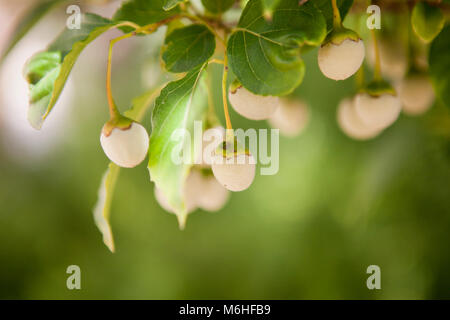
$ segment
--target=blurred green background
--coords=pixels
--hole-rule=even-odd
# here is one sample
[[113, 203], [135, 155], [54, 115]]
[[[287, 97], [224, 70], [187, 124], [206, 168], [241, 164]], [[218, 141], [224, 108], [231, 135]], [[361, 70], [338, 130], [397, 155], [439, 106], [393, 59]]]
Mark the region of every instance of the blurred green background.
[[[100, 180], [109, 163], [99, 144], [100, 129], [107, 118], [106, 97], [104, 89], [107, 40], [112, 37], [110, 32], [99, 44], [83, 53], [73, 72], [69, 102], [56, 105], [57, 109], [67, 109], [68, 115], [54, 133], [58, 138], [51, 148], [34, 157], [43, 140], [26, 145], [31, 134], [9, 134], [10, 118], [27, 126], [25, 115], [3, 112], [0, 121], [0, 299], [320, 299], [397, 299], [450, 298], [450, 150], [448, 138], [437, 134], [435, 119], [440, 117], [442, 110], [437, 105], [425, 116], [414, 118], [404, 116], [378, 138], [368, 142], [357, 142], [345, 137], [336, 124], [336, 106], [341, 99], [353, 93], [353, 80], [338, 83], [324, 78], [316, 66], [317, 51], [305, 55], [307, 70], [304, 82], [295, 94], [310, 104], [310, 122], [304, 133], [295, 139], [280, 138], [280, 172], [273, 176], [257, 176], [250, 189], [233, 195], [224, 209], [216, 213], [198, 211], [190, 214], [185, 231], [179, 231], [175, 216], [164, 211], [156, 204], [145, 163], [134, 169], [121, 171], [112, 207], [112, 224], [116, 245], [116, 254], [110, 253], [103, 243], [92, 216]], [[126, 50], [116, 56], [113, 72], [115, 97], [123, 108], [129, 106], [131, 99], [145, 90], [149, 76], [141, 77], [150, 64], [159, 64], [153, 39], [132, 39], [125, 44]], [[81, 290], [68, 290], [66, 268], [73, 263], [81, 268]], [[368, 265], [378, 265], [381, 269], [381, 290], [368, 290], [366, 285]], [[231, 112], [234, 127], [250, 128], [256, 125]], [[59, 119], [51, 114], [43, 130]], [[1, 95], [14, 95], [15, 91], [3, 88]], [[63, 27], [64, 15], [59, 15], [58, 24]], [[219, 116], [223, 120], [220, 104], [216, 103]], [[257, 122], [256, 127], [266, 127], [266, 122]], [[20, 110], [27, 105], [11, 106]], [[146, 123], [149, 129], [150, 120], [147, 114]], [[216, 87], [217, 102], [220, 96]]]

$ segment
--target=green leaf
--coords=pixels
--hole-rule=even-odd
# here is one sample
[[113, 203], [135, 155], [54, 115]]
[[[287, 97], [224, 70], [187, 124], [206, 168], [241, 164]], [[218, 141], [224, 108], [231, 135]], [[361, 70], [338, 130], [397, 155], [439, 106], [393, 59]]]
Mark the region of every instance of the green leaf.
[[[332, 7], [331, 0], [315, 0], [313, 1], [317, 8], [319, 8], [324, 16], [326, 20], [327, 24], [327, 29], [329, 33], [333, 27], [333, 11]], [[341, 16], [341, 19], [344, 20], [344, 19], [348, 13], [353, 4], [353, 0], [337, 0], [337, 2]]]
[[226, 11], [231, 8], [235, 1], [236, 0], [201, 0], [202, 3], [208, 12], [215, 14], [219, 14]]
[[[120, 167], [111, 162], [108, 168], [104, 174], [98, 192], [98, 199], [93, 211], [94, 215], [94, 220], [98, 228], [102, 234], [105, 245], [113, 252], [115, 251], [113, 237], [110, 223], [111, 207], [114, 192], [120, 171]], [[154, 90], [150, 90], [142, 95], [134, 99], [132, 103], [132, 107], [124, 113], [125, 116], [138, 122], [141, 122], [146, 112], [149, 108], [154, 100], [155, 96], [159, 91], [159, 89]]]
[[429, 57], [429, 71], [436, 94], [440, 101], [448, 107], [450, 108], [450, 72], [449, 74], [450, 66], [450, 26], [446, 26], [438, 36], [434, 40], [431, 45]]
[[[130, 0], [122, 4], [122, 5], [114, 15], [113, 20], [116, 21], [130, 21], [142, 26], [154, 23], [170, 17], [180, 12], [179, 7], [176, 6], [169, 10], [165, 10], [164, 7], [167, 1], [165, 0]], [[132, 29], [126, 28], [122, 28], [127, 31]]]
[[436, 6], [433, 6], [423, 1], [416, 4], [412, 12], [411, 21], [412, 27], [417, 36], [427, 43], [431, 42], [441, 31], [443, 28], [445, 23], [445, 19], [443, 14], [440, 8]]
[[177, 6], [179, 3], [187, 1], [185, 0], [164, 0], [164, 2], [163, 9], [167, 11], [168, 10], [170, 10]]
[[310, 1], [300, 6], [298, 0], [282, 0], [273, 12], [272, 21], [267, 21], [263, 15], [263, 8], [261, 0], [250, 0], [243, 12], [237, 28], [229, 38], [227, 48], [228, 56], [232, 70], [241, 83], [249, 90], [256, 94], [265, 95], [284, 95], [293, 91], [302, 81], [305, 69], [300, 54], [300, 50], [303, 45], [318, 45], [326, 38], [326, 22], [321, 12]]
[[45, 15], [52, 9], [61, 3], [68, 0], [49, 0], [42, 2], [40, 2], [31, 8], [21, 20], [9, 42], [5, 50], [2, 52], [0, 62], [5, 58], [14, 47]]
[[109, 248], [111, 252], [115, 252], [114, 242], [110, 222], [110, 214], [113, 195], [115, 187], [120, 171], [120, 167], [111, 162], [108, 168], [104, 174], [98, 192], [98, 199], [93, 211], [94, 213], [94, 220], [98, 228], [103, 236], [103, 241], [105, 245]]
[[163, 50], [162, 58], [165, 64], [166, 69], [171, 72], [187, 72], [201, 65], [209, 59], [214, 54], [215, 46], [215, 40], [214, 36], [206, 26], [202, 25], [191, 25], [186, 27], [176, 29], [167, 36], [165, 40], [165, 46]]
[[115, 26], [111, 21], [94, 14], [86, 14], [82, 16], [82, 24], [80, 29], [71, 30], [67, 29], [48, 47], [47, 51], [36, 54], [28, 61], [25, 67], [25, 77], [29, 83], [30, 95], [30, 104], [28, 114], [28, 119], [31, 125], [36, 129], [40, 129], [45, 119], [54, 106], [62, 91], [69, 75], [76, 60], [81, 52], [86, 46], [100, 35]]
[[[207, 92], [203, 72], [205, 65], [199, 69], [193, 70], [180, 80], [169, 83], [161, 92], [160, 96], [156, 100], [152, 115], [152, 133], [150, 137], [149, 161], [148, 166], [151, 180], [155, 183], [157, 188], [164, 194], [168, 202], [175, 212], [178, 217], [180, 228], [183, 228], [187, 214], [183, 197], [183, 190], [185, 181], [192, 163], [184, 163], [178, 164], [173, 161], [172, 155], [180, 146], [180, 142], [183, 147], [189, 143], [192, 147], [192, 141], [184, 140], [182, 142], [172, 139], [172, 134], [178, 129], [184, 129], [191, 133], [191, 138], [193, 138], [193, 129], [194, 121], [203, 119], [207, 110]], [[193, 162], [193, 153], [191, 148], [189, 156], [190, 162]]]

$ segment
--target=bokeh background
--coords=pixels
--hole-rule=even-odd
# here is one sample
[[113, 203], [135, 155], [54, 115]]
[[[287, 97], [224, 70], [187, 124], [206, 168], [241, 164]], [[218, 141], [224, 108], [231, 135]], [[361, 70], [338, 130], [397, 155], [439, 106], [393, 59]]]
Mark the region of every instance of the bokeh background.
[[[108, 252], [94, 223], [92, 213], [102, 175], [109, 164], [99, 144], [100, 129], [107, 118], [106, 96], [104, 88], [108, 40], [116, 35], [115, 31], [105, 34], [83, 52], [58, 103], [41, 131], [33, 130], [26, 121], [27, 97], [26, 84], [22, 77], [22, 66], [33, 53], [42, 49], [65, 27], [65, 6], [51, 11], [10, 54], [0, 69], [0, 299], [348, 299], [411, 299], [450, 298], [450, 145], [443, 119], [449, 115], [444, 107], [436, 105], [424, 116], [412, 118], [404, 116], [378, 138], [368, 142], [354, 142], [341, 132], [335, 119], [338, 101], [354, 92], [353, 80], [337, 83], [322, 76], [316, 64], [317, 51], [305, 54], [307, 71], [304, 83], [295, 93], [310, 105], [310, 121], [305, 131], [297, 138], [280, 138], [280, 172], [273, 176], [257, 176], [250, 189], [233, 195], [224, 209], [216, 213], [198, 211], [190, 215], [186, 229], [180, 232], [174, 215], [164, 212], [156, 203], [145, 162], [135, 169], [121, 171], [112, 207], [112, 226], [116, 242], [116, 254]], [[120, 43], [114, 55], [113, 88], [118, 104], [124, 109], [130, 106], [131, 99], [164, 78], [159, 69], [158, 48], [162, 33], [150, 37], [131, 39]], [[5, 44], [19, 16], [33, 1], [0, 1], [2, 27], [0, 46]], [[82, 289], [70, 291], [66, 287], [66, 267], [73, 264], [81, 266]], [[381, 290], [368, 290], [366, 268], [373, 263], [381, 268]], [[120, 1], [107, 4], [83, 5], [84, 9], [110, 17]], [[231, 111], [234, 127], [268, 127], [265, 122], [249, 122]], [[222, 120], [219, 88], [215, 89], [217, 113]], [[149, 129], [150, 120], [147, 114], [145, 122]]]

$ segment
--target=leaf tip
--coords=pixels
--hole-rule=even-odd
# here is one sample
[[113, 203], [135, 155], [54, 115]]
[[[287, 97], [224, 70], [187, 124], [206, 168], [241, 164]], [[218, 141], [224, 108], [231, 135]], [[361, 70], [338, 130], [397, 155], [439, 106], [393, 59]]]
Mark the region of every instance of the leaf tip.
[[114, 242], [112, 238], [111, 239], [107, 239], [104, 237], [103, 241], [104, 243], [108, 248], [111, 252], [111, 253], [115, 253], [115, 247]]
[[41, 130], [44, 120], [42, 118], [36, 119], [32, 119], [29, 115], [28, 120], [28, 121], [32, 128], [33, 128], [37, 130]]
[[180, 230], [184, 230], [186, 225], [187, 218], [187, 214], [185, 213], [181, 213], [183, 214], [177, 214], [178, 224], [179, 222], [179, 228]]

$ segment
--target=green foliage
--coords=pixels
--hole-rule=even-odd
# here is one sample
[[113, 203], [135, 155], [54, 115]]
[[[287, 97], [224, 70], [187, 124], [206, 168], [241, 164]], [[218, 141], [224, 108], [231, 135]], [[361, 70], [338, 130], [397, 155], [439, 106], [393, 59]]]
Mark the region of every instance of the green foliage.
[[97, 226], [103, 236], [103, 241], [108, 248], [113, 252], [115, 251], [114, 242], [110, 222], [111, 205], [115, 188], [120, 171], [120, 167], [115, 164], [111, 162], [108, 167], [102, 178], [99, 190], [98, 191], [98, 199], [94, 209], [94, 219]]
[[238, 25], [239, 29], [233, 32], [229, 39], [227, 49], [231, 68], [244, 87], [257, 94], [264, 95], [284, 95], [293, 91], [302, 81], [304, 73], [304, 63], [300, 56], [301, 45], [319, 45], [324, 39], [326, 35], [326, 22], [320, 11], [314, 6], [312, 2], [308, 2], [299, 7], [297, 0], [282, 0], [275, 10], [271, 21], [267, 21], [264, 17], [263, 8], [261, 0], [250, 0], [242, 14]]
[[450, 108], [450, 72], [449, 74], [450, 66], [450, 26], [446, 26], [437, 38], [432, 43], [429, 56], [429, 62], [430, 74], [436, 93], [439, 98], [446, 106]]
[[[167, 18], [175, 14], [179, 13], [179, 7], [170, 6], [168, 1], [164, 0], [130, 0], [125, 2], [114, 15], [113, 20], [116, 21], [130, 21], [135, 23], [141, 26], [154, 23]], [[165, 10], [163, 6], [171, 7], [171, 10]], [[124, 30], [131, 30], [128, 28], [124, 28]]]
[[226, 11], [231, 8], [232, 5], [234, 4], [235, 0], [201, 0], [202, 4], [206, 8], [208, 12], [215, 14], [219, 14]]
[[424, 1], [416, 4], [412, 12], [411, 21], [414, 32], [424, 41], [428, 43], [432, 41], [441, 31], [445, 23], [445, 19], [443, 14], [440, 8], [431, 5]]
[[163, 9], [167, 11], [172, 9], [178, 5], [178, 4], [187, 1], [185, 0], [164, 0], [164, 2]]
[[[178, 129], [184, 129], [192, 133], [194, 120], [203, 120], [207, 109], [206, 97], [206, 88], [203, 73], [205, 66], [203, 66], [199, 69], [193, 70], [180, 80], [169, 83], [161, 92], [160, 96], [156, 100], [152, 115], [152, 133], [150, 137], [149, 161], [148, 166], [151, 179], [166, 197], [168, 202], [174, 209], [180, 221], [180, 226], [183, 225], [187, 214], [183, 197], [183, 186], [191, 165], [187, 164], [176, 164], [172, 159], [172, 153], [177, 152], [176, 148], [180, 146], [180, 142], [172, 138], [172, 134]], [[191, 142], [186, 140], [185, 139], [181, 145]], [[193, 159], [193, 154], [191, 154], [189, 159]]]
[[165, 46], [163, 50], [162, 58], [165, 63], [166, 69], [171, 72], [187, 72], [199, 66], [208, 60], [213, 55], [215, 48], [215, 37], [207, 27], [203, 25], [192, 25], [185, 27], [176, 29], [167, 36], [165, 40]]
[[92, 41], [100, 35], [116, 25], [110, 21], [94, 14], [86, 14], [82, 16], [82, 24], [80, 30], [71, 30], [67, 29], [48, 47], [47, 52], [39, 53], [32, 57], [25, 67], [25, 76], [30, 85], [30, 104], [28, 114], [28, 119], [31, 125], [36, 129], [40, 129], [45, 119], [54, 106], [62, 91], [73, 66], [82, 50]]
[[[333, 11], [331, 3], [331, 0], [313, 0], [314, 4], [320, 9], [322, 13], [325, 17], [327, 25], [327, 30], [329, 31], [332, 29], [333, 25]], [[343, 21], [345, 17], [348, 13], [353, 4], [354, 0], [338, 0], [337, 2], [341, 16], [341, 17]]]

